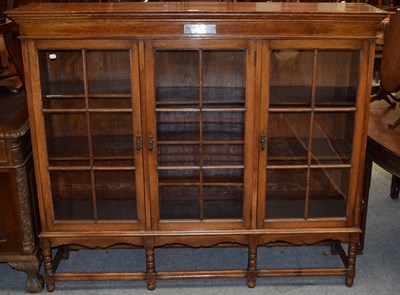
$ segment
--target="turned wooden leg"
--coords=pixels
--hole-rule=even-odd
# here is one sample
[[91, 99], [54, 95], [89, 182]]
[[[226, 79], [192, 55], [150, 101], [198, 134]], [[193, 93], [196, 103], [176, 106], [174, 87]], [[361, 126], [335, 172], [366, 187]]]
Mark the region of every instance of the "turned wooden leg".
[[257, 270], [257, 244], [256, 237], [250, 237], [248, 249], [248, 261], [247, 280], [247, 284], [249, 288], [253, 288], [256, 286]]
[[53, 274], [53, 264], [52, 259], [51, 248], [42, 248], [42, 251], [44, 263], [45, 275], [44, 280], [45, 278], [46, 287], [48, 292], [51, 292], [55, 290], [55, 283]]
[[154, 249], [154, 245], [152, 240], [149, 240], [145, 242], [146, 260], [146, 272], [147, 288], [150, 290], [154, 290], [156, 287], [156, 281], [155, 262]]
[[9, 265], [14, 269], [25, 272], [27, 275], [26, 287], [26, 291], [32, 293], [37, 293], [42, 291], [44, 284], [43, 276], [39, 274], [39, 268], [40, 264], [37, 260], [37, 262], [9, 262]]
[[395, 199], [399, 198], [400, 190], [400, 178], [394, 175], [392, 175], [391, 187], [390, 192], [390, 197], [393, 199]]
[[359, 239], [351, 238], [349, 246], [348, 257], [348, 262], [346, 276], [346, 286], [351, 287], [353, 284], [356, 271], [355, 270], [356, 256], [358, 248], [357, 245], [357, 240]]

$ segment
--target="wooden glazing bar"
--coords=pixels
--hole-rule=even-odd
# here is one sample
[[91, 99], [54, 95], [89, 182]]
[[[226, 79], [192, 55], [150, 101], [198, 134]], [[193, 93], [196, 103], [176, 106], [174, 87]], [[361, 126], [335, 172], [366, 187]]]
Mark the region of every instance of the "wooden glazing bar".
[[61, 281], [115, 281], [138, 280], [145, 280], [145, 273], [139, 272], [106, 272], [102, 273], [90, 272], [83, 272], [81, 273], [57, 273], [53, 275], [56, 280]]
[[358, 109], [355, 107], [314, 107], [314, 112], [349, 112], [354, 112]]
[[203, 170], [212, 169], [243, 169], [244, 167], [244, 165], [223, 165], [219, 166], [202, 166], [204, 167], [196, 166], [160, 166], [156, 168], [159, 170], [196, 170], [205, 169]]
[[202, 111], [207, 112], [245, 112], [246, 110], [246, 108], [200, 108], [192, 108], [185, 107], [181, 108], [156, 108], [155, 111], [158, 112], [198, 112]]
[[308, 169], [306, 168], [315, 169], [324, 169], [347, 168], [351, 168], [351, 164], [320, 164], [316, 165], [267, 165], [267, 169], [287, 170], [290, 169]]
[[45, 113], [86, 113], [87, 111], [87, 109], [81, 109], [83, 108], [75, 109], [47, 109], [47, 108], [42, 110], [44, 114]]
[[[79, 98], [84, 99], [84, 94], [46, 94], [48, 95], [43, 95], [44, 98], [51, 99], [69, 98], [73, 99], [74, 98]], [[130, 98], [131, 96], [130, 94], [126, 94], [112, 93], [108, 94], [104, 93], [105, 94], [90, 94], [89, 97], [92, 98]]]
[[117, 171], [122, 170], [127, 170], [132, 171], [136, 169], [135, 167], [129, 166], [122, 166], [104, 167], [100, 167], [94, 166], [90, 167], [86, 166], [69, 166], [61, 167], [49, 166], [48, 170], [51, 171], [80, 171], [99, 170], [113, 170]]
[[158, 280], [159, 279], [163, 280], [186, 279], [197, 279], [220, 278], [244, 278], [248, 275], [246, 270], [208, 270], [206, 271], [187, 271], [165, 272], [157, 272], [156, 276]]
[[[203, 139], [203, 145], [240, 145], [244, 144], [244, 141], [242, 140], [230, 140], [222, 141], [224, 140], [218, 141], [208, 141], [210, 140], [204, 141]], [[158, 145], [197, 145], [201, 142], [197, 141], [166, 141], [162, 140], [157, 142]]]
[[245, 112], [246, 110], [246, 108], [202, 108], [202, 111], [207, 112]]
[[311, 111], [318, 112], [354, 112], [357, 110], [356, 107], [313, 107], [315, 108], [301, 107], [296, 108], [294, 107], [270, 107], [268, 112], [274, 113], [278, 113], [285, 112], [283, 113], [302, 112], [313, 112]]
[[[91, 189], [93, 204], [92, 202], [94, 220], [98, 219], [97, 209], [96, 190], [95, 178], [93, 170], [94, 163], [93, 158], [93, 142], [91, 130], [91, 118], [89, 112], [86, 112], [87, 134], [88, 145], [89, 153], [89, 159], [91, 170], [90, 168], [91, 185]], [[86, 49], [82, 49], [83, 70], [83, 74], [85, 98], [85, 105], [87, 110], [89, 110], [89, 100], [88, 77], [87, 66], [86, 53]]]
[[257, 270], [257, 277], [293, 277], [298, 276], [300, 277], [305, 276], [341, 276], [346, 274], [346, 268], [318, 268], [298, 269], [294, 268], [292, 269], [267, 269]]
[[49, 109], [47, 108], [42, 110], [45, 113], [87, 113], [85, 112], [94, 113], [130, 113], [133, 111], [132, 108], [116, 108], [104, 109], [100, 108], [76, 109]]
[[308, 137], [307, 160], [307, 166], [308, 166], [306, 174], [306, 192], [305, 197], [304, 218], [306, 219], [308, 218], [309, 208], [309, 198], [311, 182], [311, 175], [310, 166], [313, 158], [312, 151], [313, 135], [313, 131], [315, 119], [315, 115], [314, 111], [316, 95], [317, 61], [318, 50], [314, 49], [313, 63], [312, 76], [312, 86], [311, 103], [311, 107], [312, 111], [311, 113]]
[[158, 112], [200, 112], [200, 109], [198, 108], [190, 108], [187, 107], [183, 108], [155, 108], [155, 111]]
[[[175, 185], [184, 186], [196, 186], [201, 185], [197, 182], [167, 182], [159, 181], [159, 185], [162, 186], [177, 186]], [[206, 186], [234, 186], [243, 187], [243, 183], [227, 182], [218, 182], [214, 183], [204, 182], [203, 185]]]
[[[197, 105], [198, 103], [198, 101], [191, 100], [179, 101], [178, 100], [174, 101], [168, 100], [170, 101], [159, 101], [156, 103], [158, 106], [169, 105], [188, 105], [193, 104]], [[237, 104], [243, 104], [245, 103], [244, 100], [208, 100], [203, 104], [207, 105], [222, 104], [226, 105]]]
[[[125, 156], [112, 156], [108, 157], [104, 156], [105, 157], [97, 156], [92, 158], [95, 160], [133, 160], [134, 158], [135, 157]], [[58, 161], [69, 160], [82, 161], [89, 160], [89, 158], [87, 157], [82, 157], [76, 156], [78, 157], [51, 157], [50, 156], [49, 161]]]
[[199, 150], [200, 171], [199, 176], [199, 190], [200, 220], [204, 220], [204, 199], [203, 176], [203, 166], [204, 158], [203, 151], [204, 153], [203, 142], [203, 122], [204, 124], [203, 115], [203, 96], [204, 78], [203, 55], [203, 51], [201, 48], [199, 51], [199, 75], [200, 79], [199, 84], [199, 106], [201, 111], [199, 121], [199, 133], [200, 137]]

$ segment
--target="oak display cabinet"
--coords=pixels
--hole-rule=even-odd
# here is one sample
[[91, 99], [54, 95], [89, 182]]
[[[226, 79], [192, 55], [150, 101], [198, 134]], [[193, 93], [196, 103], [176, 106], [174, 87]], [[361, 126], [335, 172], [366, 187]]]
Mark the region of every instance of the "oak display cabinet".
[[[257, 277], [299, 275], [299, 269], [258, 269], [256, 248], [284, 244], [301, 246], [329, 242], [344, 264], [343, 268], [303, 268], [300, 275], [344, 275], [348, 286], [353, 285], [357, 247], [360, 237], [361, 189], [376, 29], [387, 13], [365, 4], [303, 3], [171, 3], [34, 4], [9, 11], [8, 15], [20, 25], [27, 84], [42, 226], [40, 241], [44, 256], [47, 290], [53, 291], [58, 280], [147, 280], [148, 288], [153, 290], [157, 279], [202, 278], [247, 278], [249, 287], [255, 287]], [[174, 245], [196, 247], [227, 245], [248, 247], [248, 265], [235, 270], [157, 271], [154, 248]], [[146, 272], [56, 273], [61, 255], [71, 246], [98, 248], [135, 246], [145, 248]], [[53, 259], [51, 249], [57, 247], [61, 249]], [[348, 251], [343, 250], [342, 243], [348, 245]]]

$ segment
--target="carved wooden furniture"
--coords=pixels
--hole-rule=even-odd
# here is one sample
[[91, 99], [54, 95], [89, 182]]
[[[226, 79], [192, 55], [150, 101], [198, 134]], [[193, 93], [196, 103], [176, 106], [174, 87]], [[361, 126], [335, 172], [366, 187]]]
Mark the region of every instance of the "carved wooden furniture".
[[10, 266], [18, 270], [26, 272], [28, 276], [26, 287], [27, 292], [40, 292], [43, 287], [43, 277], [38, 273], [40, 264], [40, 254], [37, 236], [39, 229], [38, 223], [39, 219], [38, 214], [36, 214], [37, 206], [35, 198], [36, 194], [31, 146], [29, 135], [28, 114], [25, 96], [23, 92], [16, 95], [5, 93], [0, 93], [0, 262], [8, 262]]
[[374, 162], [384, 169], [392, 174], [392, 178], [390, 190], [390, 196], [393, 198], [398, 198], [400, 190], [400, 126], [389, 128], [388, 125], [396, 119], [400, 117], [400, 109], [390, 107], [383, 101], [377, 101], [371, 105], [367, 146], [367, 153], [365, 167], [365, 172], [363, 206], [362, 222], [363, 234], [360, 243], [360, 251], [362, 251], [364, 247], [364, 243], [369, 193], [371, 181], [372, 163]]
[[[255, 287], [257, 277], [283, 276], [344, 275], [348, 286], [353, 284], [357, 246], [360, 238], [360, 209], [367, 122], [376, 31], [386, 13], [366, 4], [301, 3], [168, 3], [33, 4], [7, 12], [20, 26], [24, 57], [29, 106], [42, 227], [40, 243], [44, 255], [45, 279], [49, 291], [54, 290], [56, 280], [147, 280], [148, 288], [154, 290], [157, 279], [202, 278], [247, 278], [249, 287]], [[235, 245], [248, 247], [248, 265], [235, 270], [157, 271], [154, 248], [175, 245], [193, 247]], [[64, 250], [70, 245], [92, 248], [96, 247], [137, 246], [146, 249], [146, 270], [142, 272], [57, 273], [56, 269]], [[323, 241], [331, 241], [345, 266], [337, 268], [261, 269], [257, 268], [257, 248], [282, 244], [311, 245]], [[53, 260], [51, 249], [56, 247], [63, 249]], [[347, 254], [342, 247], [341, 242], [350, 245]]]
[[[371, 96], [371, 102], [378, 100], [385, 100], [390, 106], [395, 107], [396, 105], [396, 101], [400, 101], [400, 99], [396, 98], [392, 93], [400, 91], [400, 71], [399, 73], [400, 59], [400, 11], [391, 15], [384, 36], [384, 44], [380, 67], [380, 87], [377, 92], [377, 93]], [[388, 124], [394, 125], [396, 124], [391, 124], [392, 122]], [[400, 123], [400, 117], [399, 119], [399, 125]]]

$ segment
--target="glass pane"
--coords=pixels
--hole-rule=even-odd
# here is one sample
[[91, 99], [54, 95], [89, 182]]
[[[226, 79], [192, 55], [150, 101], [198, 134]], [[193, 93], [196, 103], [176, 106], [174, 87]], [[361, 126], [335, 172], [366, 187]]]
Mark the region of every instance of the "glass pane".
[[90, 117], [91, 119], [91, 129], [93, 149], [93, 154], [94, 160], [116, 159], [133, 161], [133, 153], [132, 118], [131, 113], [92, 113]]
[[39, 52], [40, 75], [43, 99], [43, 107], [46, 108], [56, 109], [71, 108], [85, 108], [83, 73], [83, 64], [82, 51], [75, 50], [67, 51], [60, 50], [46, 51], [44, 50]]
[[195, 185], [199, 184], [200, 174], [200, 170], [197, 168], [190, 169], [185, 167], [184, 169], [162, 169], [160, 168], [158, 172], [159, 180], [159, 185], [161, 186], [174, 185], [179, 184], [186, 183], [190, 185], [197, 184]]
[[206, 141], [236, 140], [243, 141], [244, 139], [244, 112], [231, 112], [227, 111], [223, 112], [209, 111], [211, 112], [203, 112], [203, 140]]
[[310, 193], [309, 198], [309, 217], [346, 217], [346, 211], [348, 192], [350, 169], [312, 169], [311, 172]]
[[319, 50], [317, 57], [317, 68], [316, 91], [316, 106], [320, 107], [339, 106], [356, 106], [357, 88], [359, 80], [360, 62], [360, 51], [356, 50]]
[[313, 128], [312, 153], [313, 157], [311, 163], [314, 164], [350, 164], [352, 151], [354, 123], [355, 116], [354, 112], [341, 112], [333, 113], [329, 112], [325, 113], [315, 113], [315, 120]]
[[244, 146], [241, 144], [208, 144], [203, 146], [203, 166], [211, 166], [232, 165], [244, 165]]
[[267, 136], [268, 137], [267, 144], [267, 165], [292, 165], [307, 164], [308, 158], [309, 130], [311, 114], [309, 113], [269, 113]]
[[87, 50], [87, 64], [89, 99], [89, 104], [91, 108], [131, 108], [131, 85], [130, 81], [131, 77], [130, 68], [130, 58], [128, 50]]
[[244, 193], [243, 188], [243, 169], [203, 169], [203, 188], [204, 210], [204, 218], [210, 219], [229, 218], [243, 218], [243, 197]]
[[156, 87], [156, 99], [157, 107], [168, 105], [168, 107], [179, 106], [199, 106], [199, 52], [195, 50], [157, 50], [155, 53], [155, 65]]
[[304, 218], [305, 202], [307, 182], [307, 169], [271, 170], [267, 169], [266, 200], [266, 219], [283, 218]]
[[[84, 163], [89, 164], [89, 151], [87, 133], [87, 123], [85, 114], [70, 113], [66, 114], [45, 114], [44, 116], [46, 128], [46, 137], [47, 149], [49, 160], [54, 166], [57, 163], [60, 165], [67, 165], [67, 161], [73, 165], [70, 161], [84, 161], [76, 164], [76, 165], [80, 165]], [[60, 162], [56, 162], [54, 161], [64, 161], [64, 163]]]
[[159, 188], [160, 206], [160, 219], [199, 219], [200, 217], [199, 186], [164, 186]]
[[204, 70], [203, 71], [203, 103], [204, 107], [235, 107], [240, 106], [244, 107], [245, 70], [245, 62], [246, 52], [242, 50], [204, 50], [203, 55]]
[[137, 219], [136, 198], [135, 179], [135, 175], [133, 171], [95, 171], [95, 182], [96, 200], [98, 219], [108, 219], [131, 220]]
[[160, 212], [160, 219], [200, 219], [200, 190], [199, 188], [200, 174], [199, 170], [189, 169], [183, 169], [175, 170], [164, 169], [159, 171], [159, 190]]
[[94, 220], [91, 178], [89, 171], [50, 171], [50, 179], [53, 202], [54, 216], [56, 220]]
[[204, 197], [204, 218], [210, 219], [227, 218], [242, 218], [243, 214], [243, 186], [209, 186], [205, 185], [203, 189]]
[[314, 59], [314, 54], [313, 50], [304, 50], [287, 49], [283, 50], [271, 50], [270, 77], [270, 102], [269, 100], [270, 107], [276, 107], [293, 106], [310, 107], [311, 103], [312, 87], [312, 79]]
[[181, 144], [169, 145], [159, 144], [157, 148], [158, 150], [158, 162], [159, 166], [200, 166], [200, 150], [199, 145], [189, 145]]
[[200, 116], [199, 112], [175, 112], [157, 112], [157, 135], [158, 141], [199, 141], [200, 137]]

